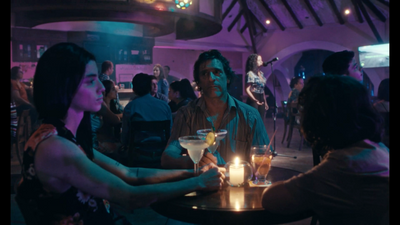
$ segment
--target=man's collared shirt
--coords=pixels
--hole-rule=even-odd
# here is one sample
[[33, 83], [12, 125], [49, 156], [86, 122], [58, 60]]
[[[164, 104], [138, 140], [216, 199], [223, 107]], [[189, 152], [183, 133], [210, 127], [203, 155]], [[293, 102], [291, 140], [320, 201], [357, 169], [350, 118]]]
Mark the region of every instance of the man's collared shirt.
[[[218, 160], [217, 164], [222, 165], [229, 161], [233, 161], [236, 156], [243, 160], [250, 162], [250, 148], [254, 145], [269, 145], [269, 139], [262, 118], [256, 109], [228, 95], [228, 107], [224, 114], [220, 125], [221, 126], [215, 129], [226, 129], [228, 132], [226, 137], [220, 141], [218, 148], [214, 155]], [[204, 99], [202, 97], [192, 101], [187, 105], [182, 107], [178, 110], [174, 120], [170, 138], [165, 152], [174, 152], [181, 155], [183, 149], [180, 145], [178, 139], [179, 137], [189, 135], [195, 135], [197, 130], [213, 128], [211, 122], [206, 118], [211, 118], [206, 107]]]
[[162, 100], [168, 103], [169, 101], [168, 97], [164, 94], [157, 92], [154, 97], [158, 99]]
[[121, 139], [121, 143], [126, 146], [128, 143], [130, 125], [130, 121], [155, 121], [170, 120], [172, 125], [172, 114], [170, 108], [166, 102], [155, 98], [149, 94], [143, 96], [139, 96], [135, 98], [126, 105], [123, 112], [122, 126]]

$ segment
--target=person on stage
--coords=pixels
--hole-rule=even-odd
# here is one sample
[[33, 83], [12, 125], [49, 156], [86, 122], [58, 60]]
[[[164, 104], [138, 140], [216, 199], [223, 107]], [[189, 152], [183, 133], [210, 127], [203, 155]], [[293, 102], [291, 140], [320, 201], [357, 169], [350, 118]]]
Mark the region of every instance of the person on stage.
[[246, 64], [246, 85], [245, 90], [248, 96], [246, 103], [252, 106], [257, 109], [263, 119], [264, 117], [265, 111], [269, 109], [266, 99], [265, 95], [264, 88], [266, 84], [266, 79], [263, 73], [260, 69], [263, 64], [262, 57], [257, 54], [251, 54], [248, 58]]

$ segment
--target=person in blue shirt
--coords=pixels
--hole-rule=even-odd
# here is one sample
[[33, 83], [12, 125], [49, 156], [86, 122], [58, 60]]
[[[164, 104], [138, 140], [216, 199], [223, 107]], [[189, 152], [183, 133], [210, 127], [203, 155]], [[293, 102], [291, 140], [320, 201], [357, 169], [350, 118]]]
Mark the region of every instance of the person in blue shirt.
[[151, 75], [140, 73], [136, 74], [132, 80], [133, 90], [137, 97], [135, 98], [126, 105], [123, 112], [122, 122], [122, 126], [121, 141], [124, 146], [127, 146], [129, 142], [129, 127], [130, 121], [155, 121], [170, 120], [172, 128], [172, 117], [171, 110], [167, 102], [164, 101], [151, 96], [150, 92], [151, 90]]

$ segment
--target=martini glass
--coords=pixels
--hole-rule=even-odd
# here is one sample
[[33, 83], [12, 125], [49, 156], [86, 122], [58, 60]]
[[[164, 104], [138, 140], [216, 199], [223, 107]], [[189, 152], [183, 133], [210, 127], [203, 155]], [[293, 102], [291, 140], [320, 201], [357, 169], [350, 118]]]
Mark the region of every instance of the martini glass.
[[[216, 134], [215, 138], [216, 136], [215, 144], [209, 146], [208, 149], [213, 155], [219, 145], [220, 140], [224, 139], [227, 134], [227, 130], [223, 129], [219, 129], [214, 133]], [[200, 129], [202, 130], [197, 130], [197, 134], [205, 137], [208, 133], [212, 131], [212, 129]]]
[[180, 144], [183, 148], [187, 149], [188, 153], [194, 164], [194, 172], [195, 176], [198, 176], [198, 171], [199, 163], [204, 153], [204, 149], [210, 146], [205, 142], [205, 136], [195, 135], [191, 135], [193, 136], [187, 136], [179, 137], [178, 139], [180, 143]]

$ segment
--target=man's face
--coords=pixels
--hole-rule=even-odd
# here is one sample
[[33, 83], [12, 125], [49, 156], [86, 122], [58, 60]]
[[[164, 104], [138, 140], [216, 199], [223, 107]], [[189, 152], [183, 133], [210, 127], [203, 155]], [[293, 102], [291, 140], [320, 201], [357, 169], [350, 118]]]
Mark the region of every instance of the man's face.
[[112, 63], [111, 66], [108, 70], [108, 74], [111, 75], [114, 71], [114, 66]]
[[168, 68], [169, 67], [164, 67], [164, 71], [166, 76], [168, 76], [170, 71]]
[[295, 88], [299, 91], [301, 91], [303, 89], [304, 85], [304, 80], [302, 79], [298, 79], [298, 82], [294, 85], [294, 89]]
[[208, 60], [200, 64], [199, 70], [199, 84], [198, 84], [201, 88], [205, 97], [214, 98], [220, 98], [227, 94], [227, 85], [230, 81], [228, 80], [226, 75], [224, 71], [222, 63], [217, 59], [211, 59], [213, 60]]
[[24, 73], [21, 69], [20, 67], [18, 70], [18, 73], [17, 80], [19, 80], [23, 78]]
[[158, 87], [157, 80], [153, 79], [152, 78], [151, 89], [151, 93], [152, 95], [156, 93], [157, 93], [158, 89]]
[[353, 58], [349, 65], [348, 69], [348, 73], [347, 75], [356, 79], [359, 81], [362, 81], [363, 79], [362, 73], [362, 69], [355, 60], [354, 58]]

